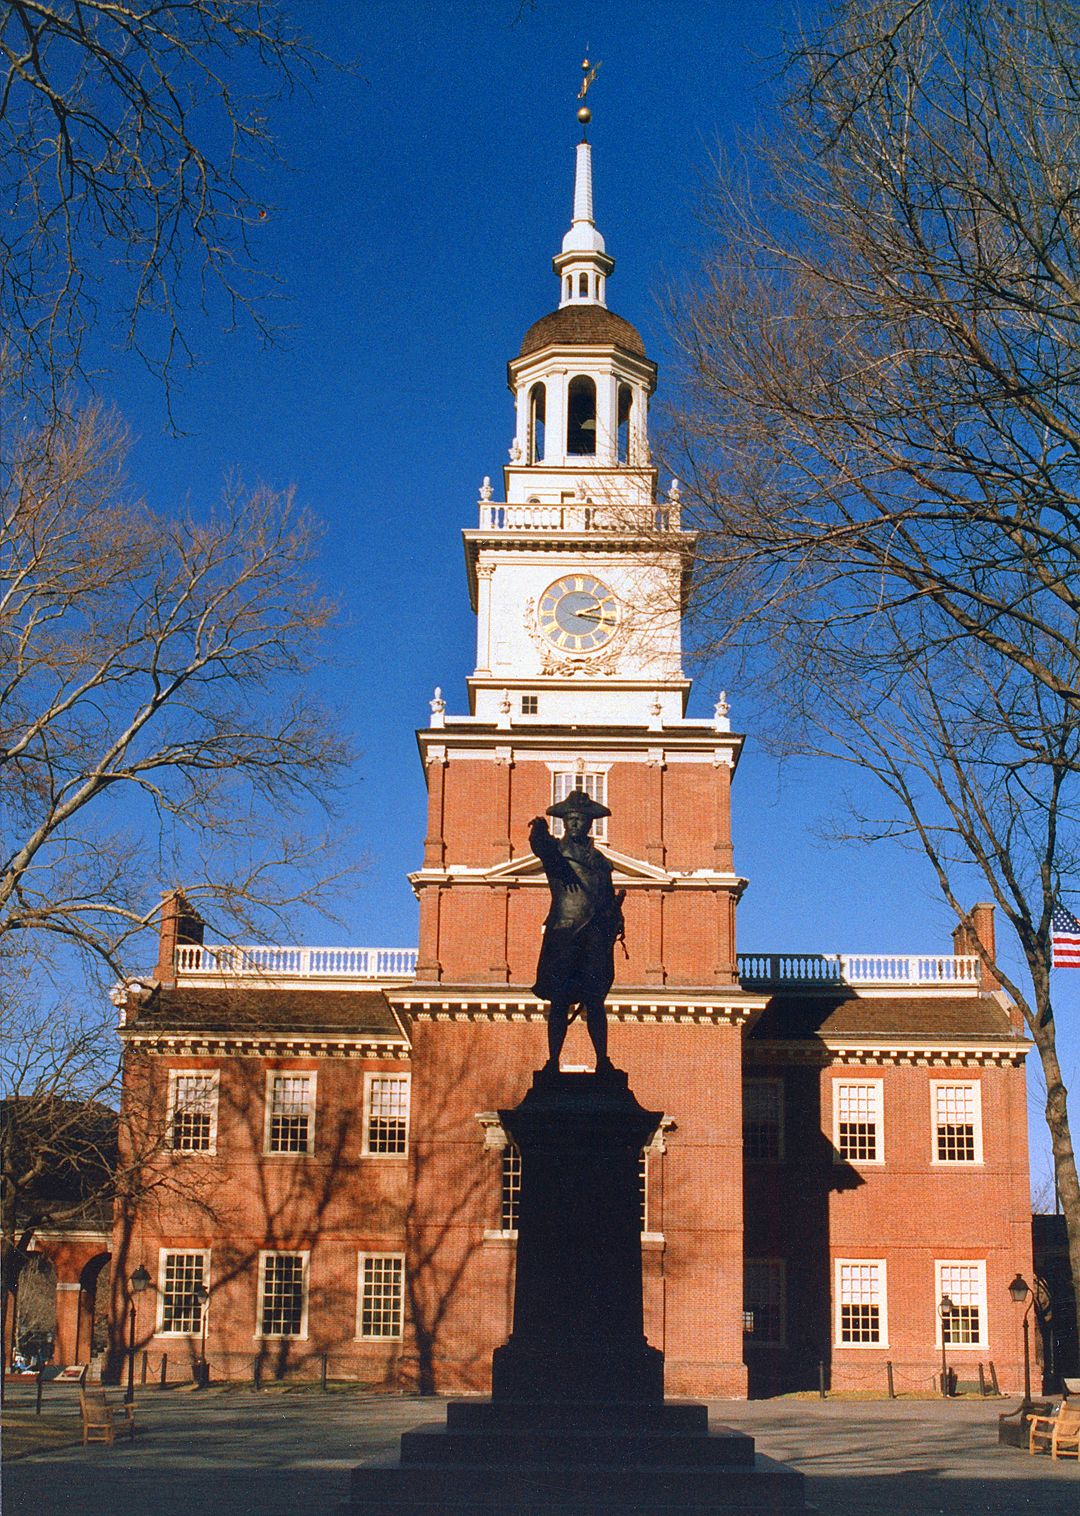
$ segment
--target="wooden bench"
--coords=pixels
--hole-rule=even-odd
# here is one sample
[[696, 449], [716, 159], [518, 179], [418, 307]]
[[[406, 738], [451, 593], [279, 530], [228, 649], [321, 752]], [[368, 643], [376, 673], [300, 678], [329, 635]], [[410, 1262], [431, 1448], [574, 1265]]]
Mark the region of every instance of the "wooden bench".
[[1055, 1414], [1047, 1416], [1033, 1415], [1030, 1421], [1029, 1452], [1033, 1454], [1046, 1451], [1051, 1453], [1052, 1458], [1071, 1457], [1080, 1459], [1080, 1399], [1070, 1400], [1066, 1399]]
[[92, 1441], [101, 1441], [110, 1445], [114, 1442], [118, 1430], [126, 1430], [130, 1439], [135, 1437], [135, 1404], [110, 1400], [105, 1391], [96, 1387], [88, 1388], [82, 1383], [79, 1390], [83, 1446]]

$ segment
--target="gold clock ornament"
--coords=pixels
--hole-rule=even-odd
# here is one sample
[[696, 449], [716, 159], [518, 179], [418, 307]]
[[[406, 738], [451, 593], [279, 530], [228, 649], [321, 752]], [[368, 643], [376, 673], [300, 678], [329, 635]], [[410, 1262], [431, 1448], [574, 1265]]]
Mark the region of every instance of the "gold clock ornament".
[[613, 591], [602, 580], [588, 573], [564, 575], [549, 586], [540, 596], [537, 612], [540, 633], [548, 643], [564, 653], [585, 655], [595, 652], [610, 642], [619, 626], [618, 603]]

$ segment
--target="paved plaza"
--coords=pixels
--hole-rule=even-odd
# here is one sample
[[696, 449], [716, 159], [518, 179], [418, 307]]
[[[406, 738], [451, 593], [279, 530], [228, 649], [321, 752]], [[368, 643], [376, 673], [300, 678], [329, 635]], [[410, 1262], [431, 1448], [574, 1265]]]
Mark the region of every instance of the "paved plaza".
[[[443, 1416], [443, 1400], [341, 1392], [211, 1389], [207, 1392], [144, 1390], [139, 1397], [139, 1431], [135, 1442], [104, 1446], [68, 1445], [12, 1460], [4, 1465], [4, 1516], [218, 1516], [294, 1516], [298, 1510], [332, 1511], [347, 1493], [349, 1471], [357, 1463], [395, 1451], [402, 1430]], [[807, 1474], [809, 1496], [823, 1516], [1012, 1516], [1029, 1511], [1044, 1516], [1079, 1516], [1080, 1466], [997, 1446], [997, 1414], [1015, 1401], [867, 1402], [776, 1399], [771, 1401], [712, 1403], [713, 1419], [755, 1435], [759, 1451], [788, 1462]], [[47, 1421], [61, 1433], [78, 1436], [77, 1398], [55, 1391], [46, 1398]], [[32, 1409], [32, 1395], [19, 1388], [9, 1399], [8, 1410], [21, 1422]]]

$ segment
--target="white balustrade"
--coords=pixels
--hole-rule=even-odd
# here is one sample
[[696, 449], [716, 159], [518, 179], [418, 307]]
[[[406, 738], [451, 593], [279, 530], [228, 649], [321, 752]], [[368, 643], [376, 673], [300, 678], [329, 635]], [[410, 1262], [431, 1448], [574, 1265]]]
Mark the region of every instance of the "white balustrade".
[[681, 530], [681, 513], [677, 504], [663, 502], [650, 505], [599, 505], [589, 502], [577, 502], [566, 504], [507, 504], [482, 500], [479, 504], [479, 529], [485, 531], [532, 531], [605, 532], [631, 530], [643, 530], [667, 533]]
[[352, 978], [357, 979], [405, 979], [414, 977], [417, 957], [416, 948], [335, 947], [312, 947], [265, 945], [204, 945], [182, 944], [176, 950], [176, 969], [179, 976], [210, 975], [272, 979]]
[[820, 954], [737, 954], [740, 979], [745, 983], [798, 986], [831, 985], [866, 986], [947, 986], [978, 985], [980, 978], [980, 960], [974, 955]]

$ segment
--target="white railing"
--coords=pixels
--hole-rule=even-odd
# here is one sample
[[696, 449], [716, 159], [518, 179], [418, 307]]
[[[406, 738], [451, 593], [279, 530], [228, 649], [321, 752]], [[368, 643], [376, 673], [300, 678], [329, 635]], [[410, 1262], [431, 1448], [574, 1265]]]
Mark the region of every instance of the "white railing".
[[978, 985], [980, 978], [980, 961], [976, 955], [810, 954], [759, 953], [737, 955], [740, 980], [744, 983], [798, 986], [949, 986]]
[[414, 977], [417, 957], [416, 948], [336, 947], [313, 947], [258, 945], [200, 945], [182, 944], [176, 950], [176, 968], [178, 975], [226, 975], [232, 977], [310, 979], [327, 978], [386, 979], [406, 979]]
[[680, 530], [680, 507], [667, 503], [644, 505], [597, 505], [586, 501], [567, 504], [508, 504], [481, 500], [479, 504], [479, 529], [485, 531], [523, 530], [576, 532], [642, 530], [650, 532], [673, 532]]

